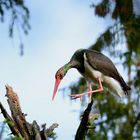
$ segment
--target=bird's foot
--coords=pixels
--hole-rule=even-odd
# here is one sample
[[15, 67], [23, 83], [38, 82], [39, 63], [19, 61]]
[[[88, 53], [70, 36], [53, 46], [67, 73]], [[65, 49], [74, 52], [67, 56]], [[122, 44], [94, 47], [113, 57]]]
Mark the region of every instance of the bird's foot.
[[75, 99], [79, 98], [82, 99], [82, 97], [87, 93], [83, 93], [79, 94], [74, 94], [68, 95], [72, 98], [70, 99]]
[[[81, 101], [82, 99], [82, 97], [88, 93], [83, 93], [81, 94], [72, 94], [68, 96], [70, 96], [72, 100], [74, 100], [78, 98], [80, 98]], [[92, 99], [92, 93], [87, 95], [89, 96], [89, 101], [88, 102], [90, 103]]]
[[85, 95], [89, 95], [89, 99], [90, 97], [89, 102], [91, 102], [92, 98], [92, 94], [98, 92], [102, 92], [103, 91], [103, 87], [100, 79], [98, 79], [99, 81], [99, 85], [100, 85], [99, 89], [93, 90], [92, 89], [91, 84], [89, 84], [89, 91], [85, 93], [78, 94], [74, 94], [68, 95], [73, 99], [81, 98]]
[[89, 99], [88, 102], [90, 103], [92, 100], [92, 93], [90, 94], [88, 94]]

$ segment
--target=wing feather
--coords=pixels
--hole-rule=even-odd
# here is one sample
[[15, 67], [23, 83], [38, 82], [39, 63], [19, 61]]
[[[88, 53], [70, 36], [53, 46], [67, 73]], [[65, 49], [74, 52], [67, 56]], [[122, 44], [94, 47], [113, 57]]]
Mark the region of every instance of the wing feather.
[[130, 86], [129, 88], [127, 85], [120, 74], [119, 73], [117, 69], [111, 60], [106, 56], [96, 51], [90, 50], [86, 50], [85, 52], [87, 59], [87, 61], [92, 68], [96, 70], [101, 72], [102, 73], [107, 76], [109, 76], [115, 79], [119, 82], [122, 87], [124, 91], [130, 90]]

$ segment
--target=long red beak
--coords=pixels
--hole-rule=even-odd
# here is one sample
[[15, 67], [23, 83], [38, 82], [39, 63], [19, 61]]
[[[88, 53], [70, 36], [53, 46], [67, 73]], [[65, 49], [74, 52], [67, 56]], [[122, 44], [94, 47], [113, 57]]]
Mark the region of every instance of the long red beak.
[[61, 81], [62, 80], [58, 77], [57, 76], [55, 83], [53, 94], [52, 99], [53, 101], [56, 94], [58, 87]]

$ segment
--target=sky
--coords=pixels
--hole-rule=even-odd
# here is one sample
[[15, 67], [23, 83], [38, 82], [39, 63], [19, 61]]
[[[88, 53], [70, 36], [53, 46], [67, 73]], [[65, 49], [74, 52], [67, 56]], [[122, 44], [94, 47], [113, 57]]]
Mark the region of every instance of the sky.
[[[30, 122], [36, 119], [39, 125], [46, 123], [48, 128], [52, 123], [58, 123], [59, 127], [55, 131], [58, 137], [57, 140], [66, 140], [64, 139], [71, 140], [73, 139], [79, 124], [79, 112], [81, 107], [80, 100], [74, 101], [70, 101], [68, 95], [63, 100], [62, 92], [58, 92], [56, 96], [54, 101], [51, 100], [55, 79], [54, 77], [57, 70], [62, 66], [69, 61], [74, 52], [78, 49], [83, 48], [87, 48], [95, 42], [97, 38], [105, 29], [107, 25], [103, 20], [94, 15], [94, 11], [90, 6], [93, 0], [44, 0], [38, 1], [30, 0], [26, 0], [26, 4], [30, 11], [30, 21], [31, 29], [28, 36], [21, 36], [24, 43], [24, 56], [21, 57], [19, 54], [19, 40], [17, 31], [15, 31], [15, 35], [14, 39], [8, 38], [8, 29], [7, 29], [9, 21], [8, 20], [0, 24], [0, 66], [1, 70], [0, 75], [0, 100], [8, 111], [9, 111], [5, 95], [5, 85], [8, 84], [13, 87], [14, 91], [18, 94], [23, 112], [27, 115], [26, 119]], [[81, 75], [74, 69], [71, 69], [67, 74], [61, 83], [60, 88], [68, 87], [72, 82], [76, 82]], [[1, 122], [2, 118], [0, 114]]]

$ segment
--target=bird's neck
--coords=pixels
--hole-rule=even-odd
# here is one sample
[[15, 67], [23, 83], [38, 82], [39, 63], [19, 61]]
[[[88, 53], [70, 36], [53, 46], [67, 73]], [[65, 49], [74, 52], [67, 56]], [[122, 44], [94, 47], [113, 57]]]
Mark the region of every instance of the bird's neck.
[[74, 68], [76, 68], [79, 72], [84, 73], [85, 69], [84, 67], [84, 63], [81, 62], [81, 63], [78, 61], [74, 61], [72, 60], [63, 66], [65, 74], [69, 69]]
[[75, 68], [76, 63], [73, 61], [71, 61], [69, 62], [63, 66], [64, 72], [66, 73], [69, 69], [74, 68]]
[[69, 63], [68, 63], [64, 65], [63, 68], [65, 73], [67, 73], [67, 71], [71, 68]]

